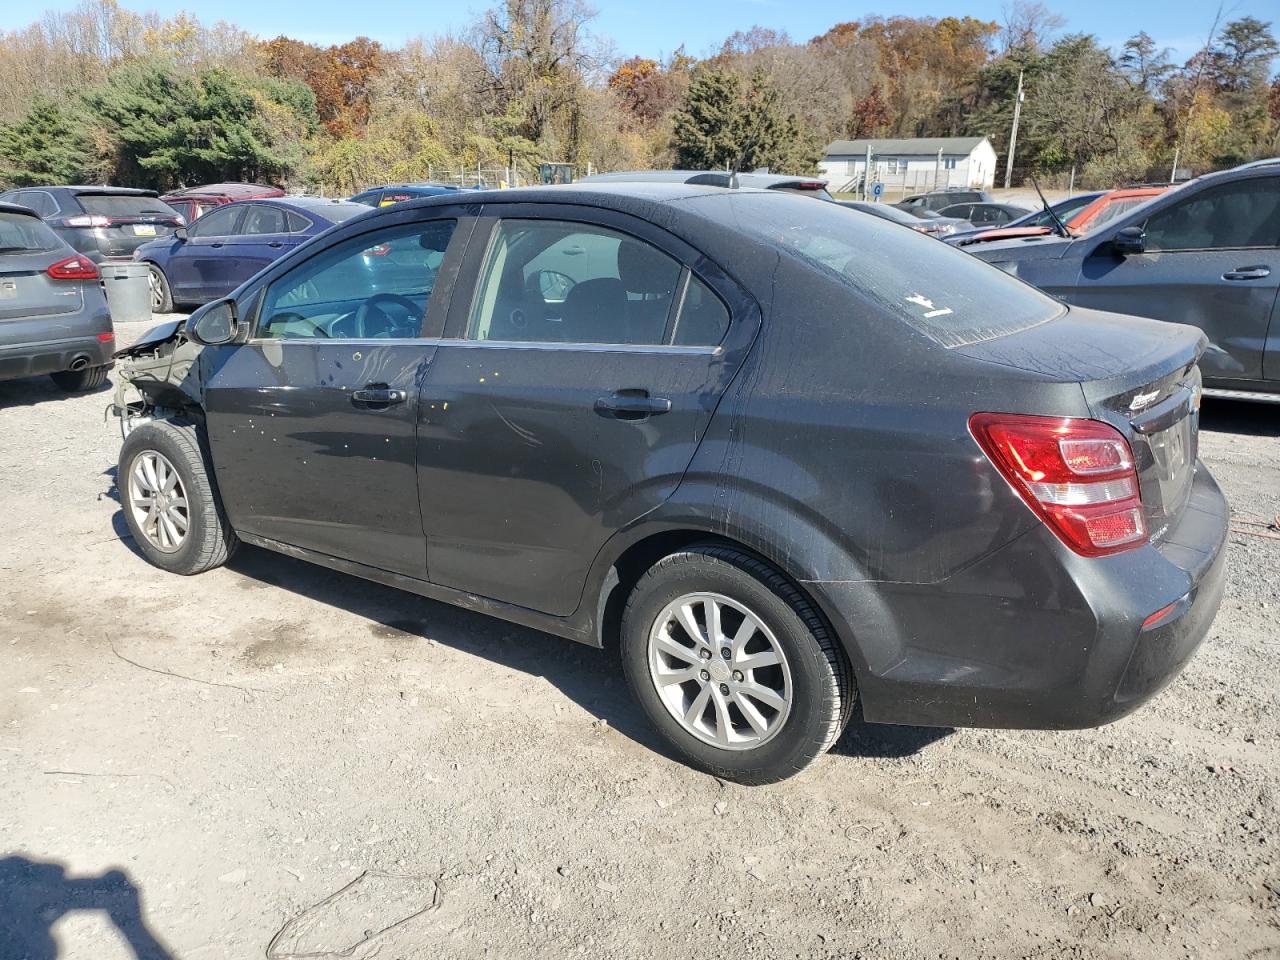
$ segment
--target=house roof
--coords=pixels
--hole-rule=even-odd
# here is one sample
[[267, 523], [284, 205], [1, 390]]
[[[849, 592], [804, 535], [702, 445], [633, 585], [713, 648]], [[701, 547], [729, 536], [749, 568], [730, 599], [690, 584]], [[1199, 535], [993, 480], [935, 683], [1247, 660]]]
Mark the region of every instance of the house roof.
[[869, 145], [875, 155], [934, 156], [941, 150], [944, 155], [968, 156], [987, 137], [935, 137], [931, 138], [880, 138], [833, 141], [826, 149], [825, 157], [837, 156], [852, 157], [865, 156]]

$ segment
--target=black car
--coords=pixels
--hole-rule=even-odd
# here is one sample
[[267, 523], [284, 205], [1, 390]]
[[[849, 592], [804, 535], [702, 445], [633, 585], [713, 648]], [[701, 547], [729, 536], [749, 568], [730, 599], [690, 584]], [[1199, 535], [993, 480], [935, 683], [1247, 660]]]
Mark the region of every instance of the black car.
[[993, 227], [1005, 226], [1031, 213], [1029, 209], [1012, 204], [998, 203], [965, 202], [941, 208], [938, 212], [941, 216], [962, 219], [976, 226]]
[[639, 171], [619, 171], [592, 175], [580, 179], [578, 183], [676, 183], [727, 188], [735, 186], [748, 188], [786, 191], [825, 200], [833, 199], [826, 189], [828, 184], [826, 180], [813, 177], [755, 172], [733, 173], [726, 171], [671, 170], [643, 170]]
[[1201, 334], [1189, 328], [1066, 307], [997, 269], [899, 225], [781, 191], [614, 183], [503, 191], [412, 201], [350, 219], [276, 262], [232, 294], [125, 351], [120, 375], [143, 399], [116, 402], [128, 425], [118, 470], [125, 519], [138, 545], [158, 567], [188, 575], [220, 565], [242, 541], [598, 646], [621, 643], [622, 669], [648, 717], [683, 758], [718, 775], [758, 784], [795, 774], [833, 744], [859, 700], [866, 720], [912, 724], [1071, 727], [1104, 723], [1137, 708], [1179, 672], [1206, 633], [1222, 594], [1227, 503], [1196, 455]]
[[137, 247], [150, 240], [172, 234], [183, 222], [180, 214], [161, 200], [155, 191], [107, 186], [40, 186], [12, 190], [0, 195], [0, 201], [16, 204], [33, 210], [75, 250], [97, 263], [110, 259], [130, 258]]
[[897, 204], [900, 208], [913, 212], [918, 209], [940, 212], [947, 207], [967, 203], [994, 203], [994, 197], [984, 190], [958, 188], [954, 187], [906, 197]]
[[973, 254], [1073, 304], [1192, 325], [1204, 331], [1210, 343], [1201, 362], [1208, 395], [1280, 400], [1280, 314], [1276, 299], [1280, 288], [1280, 160], [1272, 160], [1202, 177], [1160, 195], [1081, 238], [1038, 237], [995, 242], [971, 249]]
[[934, 232], [926, 221], [891, 204], [862, 201], [841, 201], [837, 200], [836, 203], [846, 208], [862, 212], [904, 226], [921, 233], [930, 234]]

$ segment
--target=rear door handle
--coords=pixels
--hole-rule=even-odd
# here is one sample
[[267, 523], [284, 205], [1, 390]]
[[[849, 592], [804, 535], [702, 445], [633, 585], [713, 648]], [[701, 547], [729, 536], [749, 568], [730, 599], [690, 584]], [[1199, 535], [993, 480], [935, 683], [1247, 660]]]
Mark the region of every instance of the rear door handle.
[[273, 241], [266, 244], [271, 248], [279, 248], [283, 246], [283, 243], [279, 241]]
[[1237, 268], [1222, 274], [1223, 280], [1234, 281], [1263, 279], [1269, 276], [1271, 272], [1270, 268], [1264, 265], [1254, 265]]
[[406, 391], [381, 387], [365, 387], [352, 392], [351, 397], [353, 403], [386, 406], [402, 403], [408, 399]]
[[219, 248], [225, 245], [221, 242], [213, 242], [209, 245], [213, 248]]
[[668, 413], [671, 409], [671, 401], [666, 398], [650, 396], [647, 390], [639, 389], [621, 389], [609, 396], [597, 398], [593, 407], [599, 415], [627, 421], [642, 421], [652, 416]]

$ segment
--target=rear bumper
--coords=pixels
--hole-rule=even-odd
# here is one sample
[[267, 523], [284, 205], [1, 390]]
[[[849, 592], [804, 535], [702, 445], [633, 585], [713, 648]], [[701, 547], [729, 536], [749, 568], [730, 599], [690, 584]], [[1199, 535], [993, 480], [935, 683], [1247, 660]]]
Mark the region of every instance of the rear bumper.
[[114, 366], [112, 355], [115, 340], [103, 341], [91, 336], [0, 346], [0, 380], [15, 379], [78, 369], [77, 361], [84, 360], [83, 366]]
[[[870, 721], [921, 725], [1060, 729], [1099, 726], [1125, 716], [1155, 695], [1185, 667], [1207, 632], [1219, 607], [1225, 580], [1226, 500], [1205, 467], [1198, 463], [1188, 508], [1160, 542], [1108, 558], [1090, 559], [1072, 554], [1044, 527], [1033, 530], [977, 564], [938, 584], [824, 583], [812, 585], [838, 633], [845, 638], [857, 671], [864, 716]], [[1174, 603], [1165, 617], [1143, 629], [1145, 619]]]

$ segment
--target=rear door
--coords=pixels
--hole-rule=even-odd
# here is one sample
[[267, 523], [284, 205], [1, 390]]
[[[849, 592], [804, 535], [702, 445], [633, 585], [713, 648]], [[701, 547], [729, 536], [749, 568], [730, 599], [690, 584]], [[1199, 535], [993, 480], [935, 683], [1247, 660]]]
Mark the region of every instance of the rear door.
[[[1264, 347], [1280, 283], [1280, 177], [1261, 174], [1170, 196], [1168, 201], [1136, 222], [1130, 216], [1116, 221], [1102, 232], [1105, 236], [1082, 261], [1080, 284], [1063, 294], [1069, 301], [1092, 307], [1193, 325], [1205, 331], [1211, 344], [1199, 363], [1207, 380], [1256, 380], [1262, 377]], [[1146, 252], [1118, 258], [1111, 251], [1109, 240], [1120, 227], [1141, 224], [1146, 231]]]
[[680, 482], [720, 397], [742, 362], [759, 326], [758, 308], [738, 286], [696, 251], [647, 222], [589, 207], [538, 205], [488, 205], [468, 251], [460, 289], [474, 290], [473, 297], [455, 296], [446, 337], [426, 373], [420, 406], [419, 482], [432, 582], [552, 614], [567, 615], [577, 607], [589, 566], [608, 537], [663, 503]]
[[345, 239], [333, 239], [247, 297], [258, 303], [253, 337], [245, 344], [214, 349], [205, 393], [207, 422], [219, 485], [237, 531], [422, 579], [426, 578], [426, 551], [418, 499], [415, 435], [420, 411], [418, 388], [423, 372], [435, 353], [468, 220], [444, 208], [432, 208], [432, 220], [399, 219]]
[[302, 238], [289, 232], [288, 211], [281, 207], [259, 203], [247, 203], [243, 214], [237, 226], [235, 235], [229, 238], [228, 245], [233, 252], [232, 275], [226, 279], [232, 284], [223, 293], [227, 293], [296, 246]]
[[238, 272], [234, 260], [234, 251], [228, 247], [235, 237], [247, 205], [234, 203], [221, 206], [195, 221], [187, 230], [187, 240], [177, 245], [171, 255], [166, 269], [174, 299], [181, 302], [205, 302], [224, 295], [236, 286], [239, 281], [232, 282]]

